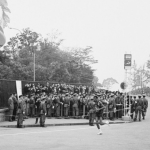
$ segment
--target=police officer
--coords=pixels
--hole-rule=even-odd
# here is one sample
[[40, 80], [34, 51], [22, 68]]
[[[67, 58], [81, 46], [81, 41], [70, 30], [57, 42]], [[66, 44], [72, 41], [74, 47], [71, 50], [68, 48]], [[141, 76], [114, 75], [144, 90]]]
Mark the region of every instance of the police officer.
[[142, 116], [144, 121], [146, 114], [148, 106], [148, 101], [145, 97], [147, 96], [145, 95], [143, 95], [143, 105]]
[[89, 115], [89, 124], [90, 126], [94, 126], [94, 122], [95, 112], [95, 105], [94, 98], [96, 101], [96, 96], [93, 97], [95, 98], [91, 97], [91, 99], [88, 103]]
[[18, 128], [23, 128], [23, 116], [25, 113], [24, 107], [23, 104], [23, 97], [21, 94], [19, 97], [18, 104], [18, 108], [17, 112], [18, 116], [17, 125]]
[[134, 121], [138, 120], [137, 119], [137, 115], [139, 114], [139, 121], [141, 121], [141, 115], [143, 107], [143, 102], [141, 98], [141, 95], [139, 95], [136, 103], [135, 104], [135, 116]]

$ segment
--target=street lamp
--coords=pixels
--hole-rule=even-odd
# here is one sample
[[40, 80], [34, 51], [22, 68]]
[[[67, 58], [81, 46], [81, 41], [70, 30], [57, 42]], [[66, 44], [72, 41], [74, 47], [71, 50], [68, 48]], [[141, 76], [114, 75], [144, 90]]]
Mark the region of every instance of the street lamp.
[[33, 32], [32, 35], [32, 40], [33, 54], [33, 74], [34, 72], [33, 79], [34, 83], [35, 81], [35, 51], [38, 45], [38, 43], [35, 43], [37, 39], [38, 36], [36, 32]]

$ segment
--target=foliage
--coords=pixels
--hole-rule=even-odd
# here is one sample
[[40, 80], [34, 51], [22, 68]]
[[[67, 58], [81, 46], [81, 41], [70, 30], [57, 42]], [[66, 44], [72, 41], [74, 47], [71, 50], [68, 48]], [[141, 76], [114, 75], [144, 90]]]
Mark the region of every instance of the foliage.
[[147, 67], [146, 69], [145, 66], [146, 65], [140, 66], [142, 67], [137, 67], [136, 63], [134, 61], [134, 63], [129, 74], [128, 80], [128, 84], [130, 84], [132, 88], [132, 90], [134, 90], [140, 87], [141, 88], [149, 82], [150, 76], [150, 70], [149, 72], [150, 67], [149, 66], [150, 62], [148, 60], [146, 68]]
[[95, 87], [99, 87], [99, 88], [103, 86], [101, 85], [103, 84], [99, 83], [98, 77], [94, 76], [93, 81], [93, 86]]
[[150, 91], [150, 88], [148, 87], [145, 87], [141, 88], [135, 89], [131, 91], [131, 94], [135, 94], [135, 95], [139, 94], [143, 94], [143, 93], [147, 95], [149, 95]]
[[[16, 80], [33, 80], [33, 75], [34, 57], [35, 55], [35, 67], [36, 81], [52, 81], [56, 82], [75, 83], [92, 83], [94, 77], [93, 74], [94, 70], [89, 65], [98, 62], [92, 57], [90, 53], [92, 52], [92, 47], [80, 48], [72, 48], [64, 50], [61, 49], [60, 46], [64, 39], [58, 39], [57, 34], [52, 36], [48, 35], [48, 37], [42, 37], [39, 33], [31, 31], [28, 27], [14, 37], [10, 38], [10, 40], [0, 53], [0, 60], [3, 65], [0, 67], [3, 67], [4, 71], [1, 76], [1, 77], [6, 79], [10, 78]], [[6, 70], [10, 72], [10, 76], [4, 76]]]

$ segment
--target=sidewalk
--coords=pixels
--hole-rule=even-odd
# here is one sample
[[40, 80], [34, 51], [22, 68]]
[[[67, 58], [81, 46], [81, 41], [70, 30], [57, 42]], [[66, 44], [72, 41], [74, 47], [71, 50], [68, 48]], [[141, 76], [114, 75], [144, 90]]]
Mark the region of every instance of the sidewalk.
[[[50, 118], [46, 118], [46, 120], [45, 125], [48, 126], [64, 126], [79, 125], [87, 125], [89, 124], [89, 120], [87, 119], [74, 119], [72, 118], [68, 119], [60, 118], [62, 119]], [[23, 123], [24, 126], [27, 127], [40, 127], [39, 122], [38, 120], [38, 124], [35, 124], [35, 118], [27, 118], [29, 119], [25, 119], [25, 121]], [[8, 122], [10, 121], [6, 121], [4, 122], [0, 122], [0, 127], [12, 128], [16, 128], [17, 122], [18, 121]], [[116, 124], [125, 123], [129, 123], [132, 121], [122, 121], [121, 119], [117, 119], [113, 121], [108, 120], [110, 124]], [[107, 120], [102, 121], [104, 122]]]

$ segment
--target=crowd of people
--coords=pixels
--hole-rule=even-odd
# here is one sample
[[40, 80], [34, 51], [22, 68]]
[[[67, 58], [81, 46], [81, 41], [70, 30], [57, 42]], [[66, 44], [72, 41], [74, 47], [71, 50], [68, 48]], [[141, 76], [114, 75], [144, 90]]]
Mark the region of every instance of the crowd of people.
[[[9, 117], [9, 121], [14, 121], [17, 114], [18, 116], [17, 127], [22, 127], [23, 123], [23, 119], [29, 117], [36, 117], [35, 123], [38, 123], [38, 119], [40, 116], [40, 124], [43, 128], [45, 125], [45, 117], [63, 117], [67, 118], [72, 117], [84, 116], [89, 118], [89, 125], [93, 126], [94, 122], [94, 119], [96, 119], [96, 124], [100, 134], [102, 133], [99, 124], [101, 125], [104, 124], [102, 120], [108, 117], [111, 121], [115, 119], [120, 118], [128, 113], [130, 113], [131, 118], [135, 121], [137, 120], [137, 115], [139, 112], [139, 116], [138, 120], [141, 121], [141, 114], [145, 120], [146, 111], [148, 106], [148, 102], [145, 97], [145, 95], [128, 96], [126, 93], [122, 93], [118, 91], [114, 91], [102, 90], [96, 91], [93, 86], [88, 86], [60, 84], [54, 84], [50, 85], [48, 82], [45, 86], [38, 83], [37, 85], [31, 84], [30, 83], [25, 85], [23, 95], [20, 95], [18, 99], [16, 94], [11, 94], [8, 101], [10, 113]], [[135, 114], [133, 119], [133, 113]]]

